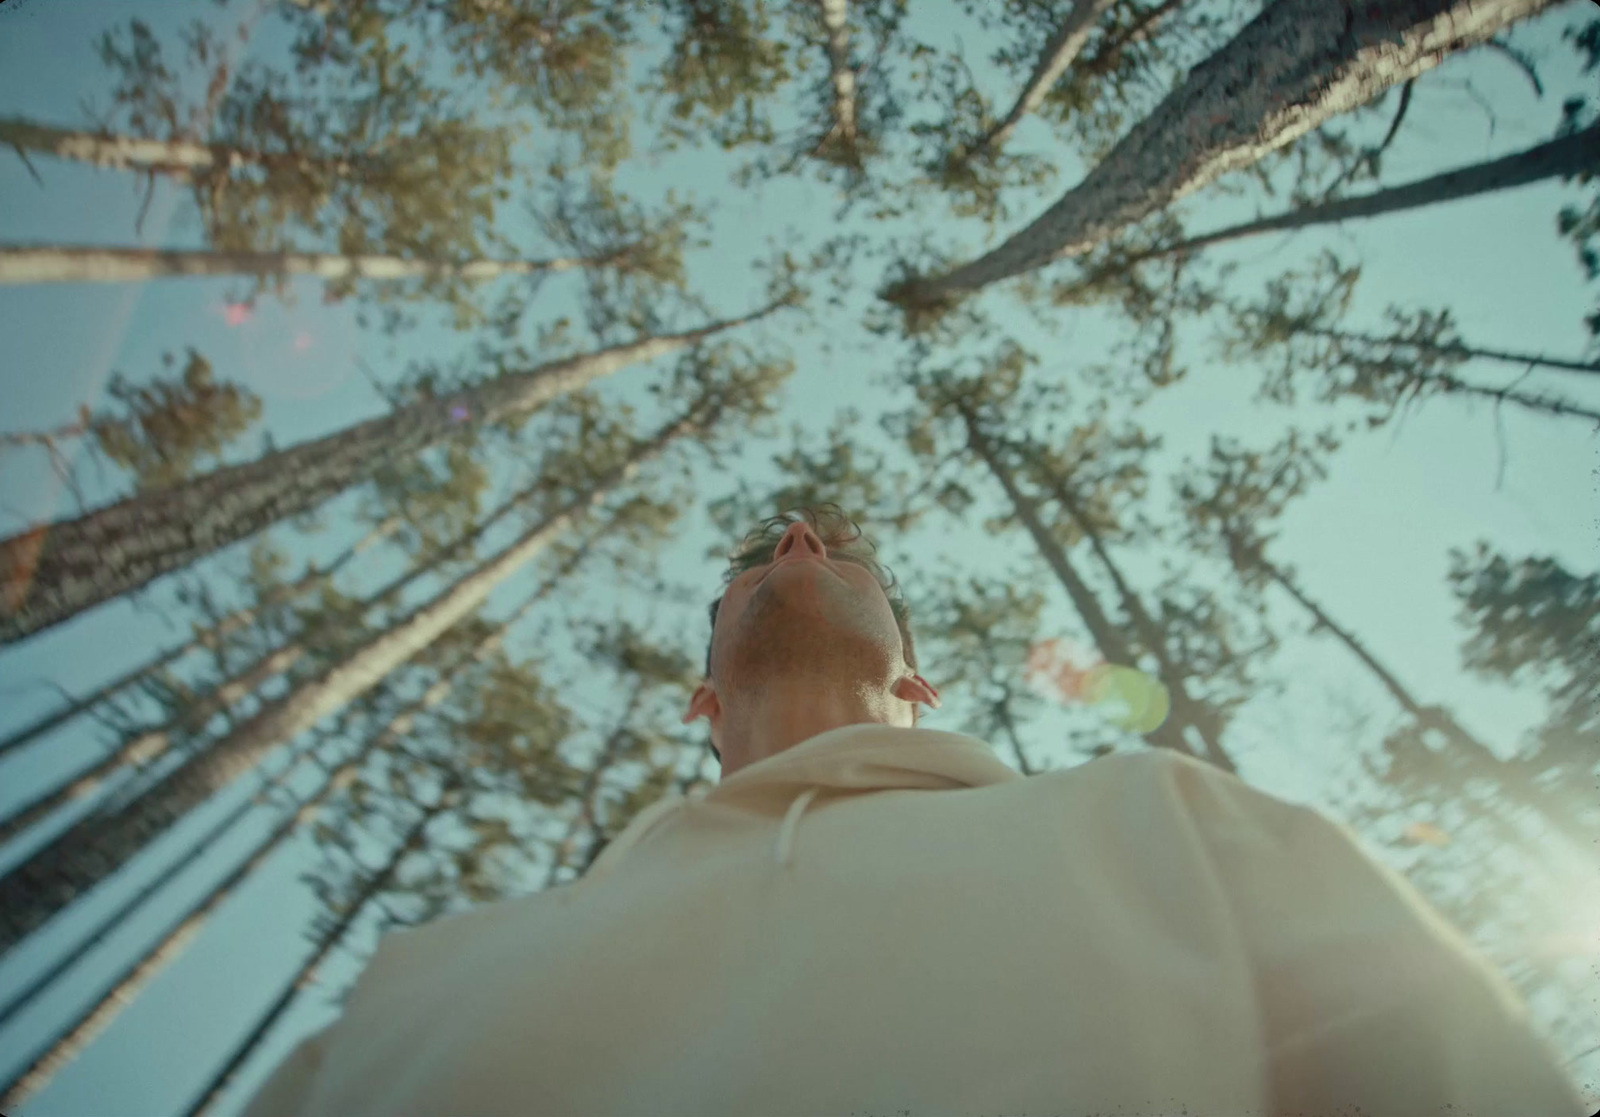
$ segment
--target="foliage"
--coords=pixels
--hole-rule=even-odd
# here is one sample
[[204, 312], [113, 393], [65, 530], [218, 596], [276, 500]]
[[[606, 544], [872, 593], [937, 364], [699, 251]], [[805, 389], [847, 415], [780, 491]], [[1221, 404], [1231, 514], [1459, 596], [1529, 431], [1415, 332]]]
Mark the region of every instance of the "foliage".
[[[137, 489], [159, 488], [190, 476], [207, 461], [220, 462], [225, 450], [250, 428], [261, 414], [261, 401], [252, 391], [230, 382], [217, 383], [211, 363], [191, 348], [177, 381], [159, 378], [144, 386], [134, 384], [120, 374], [114, 374], [106, 390], [116, 406], [98, 411], [88, 422], [88, 431], [100, 452], [113, 463], [133, 473]], [[162, 355], [164, 367], [172, 368], [174, 359], [170, 353]]]

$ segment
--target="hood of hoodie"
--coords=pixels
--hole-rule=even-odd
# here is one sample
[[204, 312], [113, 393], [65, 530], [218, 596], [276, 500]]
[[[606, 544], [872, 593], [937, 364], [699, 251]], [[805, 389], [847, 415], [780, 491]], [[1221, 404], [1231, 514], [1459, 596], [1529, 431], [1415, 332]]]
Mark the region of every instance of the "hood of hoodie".
[[715, 804], [770, 818], [774, 822], [772, 853], [778, 865], [792, 864], [796, 836], [806, 811], [818, 798], [867, 795], [890, 790], [959, 790], [1019, 780], [1025, 777], [998, 760], [988, 742], [969, 735], [941, 730], [863, 723], [828, 730], [740, 770], [712, 787], [698, 789], [686, 795], [675, 790], [641, 811], [602, 852], [583, 879], [590, 882], [611, 875], [632, 850], [668, 829], [672, 821], [702, 804]]

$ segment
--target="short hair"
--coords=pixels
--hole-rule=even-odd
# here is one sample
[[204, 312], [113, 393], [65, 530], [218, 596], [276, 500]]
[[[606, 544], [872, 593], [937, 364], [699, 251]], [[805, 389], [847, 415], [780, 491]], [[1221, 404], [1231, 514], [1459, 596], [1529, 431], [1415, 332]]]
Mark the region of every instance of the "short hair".
[[[770, 560], [788, 527], [805, 519], [830, 551], [841, 551], [860, 559], [875, 575], [889, 602], [901, 636], [905, 663], [915, 671], [917, 664], [909, 607], [900, 594], [898, 584], [891, 570], [875, 560], [876, 546], [836, 504], [824, 503], [815, 507], [807, 506], [771, 517], [747, 534], [729, 557], [729, 564], [722, 577], [723, 591], [709, 603], [711, 631], [706, 651], [705, 676], [711, 678], [711, 658], [716, 623], [721, 600], [731, 582], [743, 572]], [[913, 726], [918, 723], [917, 704], [912, 702]], [[710, 749], [721, 763], [720, 755], [713, 744]]]

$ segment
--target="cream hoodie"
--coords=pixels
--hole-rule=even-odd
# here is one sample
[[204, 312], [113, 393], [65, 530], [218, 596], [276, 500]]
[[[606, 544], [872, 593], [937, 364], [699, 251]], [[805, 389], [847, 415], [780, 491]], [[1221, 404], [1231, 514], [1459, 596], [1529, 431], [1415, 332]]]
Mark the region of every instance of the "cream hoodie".
[[643, 810], [579, 881], [385, 935], [335, 1024], [299, 1044], [255, 1097], [245, 1117], [524, 1117], [528, 1115], [758, 1115], [1109, 1114], [1581, 1117], [1583, 1104], [1511, 987], [1403, 878], [1371, 858], [1344, 825], [1256, 790], [1211, 766], [1158, 749], [1024, 778], [1000, 762], [985, 742], [961, 733], [870, 724], [827, 731], [686, 797], [675, 793]]

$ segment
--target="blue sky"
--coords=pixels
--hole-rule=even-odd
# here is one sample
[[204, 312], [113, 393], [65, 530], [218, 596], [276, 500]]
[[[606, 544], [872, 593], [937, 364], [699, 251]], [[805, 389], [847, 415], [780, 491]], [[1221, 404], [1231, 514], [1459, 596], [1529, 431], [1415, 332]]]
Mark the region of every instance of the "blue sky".
[[[1600, 555], [1600, 445], [1582, 424], [1504, 410], [1504, 479], [1498, 484], [1497, 418], [1486, 401], [1433, 400], [1401, 423], [1349, 440], [1322, 483], [1286, 513], [1275, 555], [1296, 569], [1305, 587], [1424, 698], [1443, 702], [1506, 756], [1543, 713], [1538, 692], [1474, 680], [1461, 673], [1453, 602], [1444, 584], [1447, 550], [1481, 538], [1512, 555], [1550, 554], [1577, 571], [1593, 570]], [[0, 287], [0, 430], [33, 430], [69, 421], [80, 401], [95, 405], [114, 370], [138, 381], [157, 374], [161, 352], [194, 347], [265, 400], [261, 425], [280, 446], [332, 431], [383, 409], [358, 360], [382, 375], [410, 357], [449, 354], [461, 340], [436, 326], [405, 337], [403, 353], [358, 327], [349, 306], [325, 306], [315, 285], [298, 283], [293, 307], [267, 298], [242, 326], [225, 321], [226, 281]], [[1473, 344], [1580, 354], [1591, 296], [1571, 251], [1554, 233], [1554, 213], [1578, 188], [1547, 184], [1358, 225], [1219, 247], [1215, 258], [1238, 261], [1241, 293], [1329, 246], [1364, 263], [1352, 322], [1378, 326], [1385, 305], [1450, 307]], [[32, 1117], [87, 1113], [159, 1114], [181, 1107], [297, 966], [311, 903], [297, 876], [313, 863], [304, 838], [243, 887], [184, 954], [22, 1113]], [[1273, 665], [1286, 690], [1249, 703], [1228, 741], [1246, 777], [1266, 790], [1337, 813], [1338, 792], [1398, 715], [1359, 667], [1280, 603], [1287, 645]], [[1385, 181], [1398, 182], [1537, 143], [1552, 133], [1562, 96], [1588, 90], [1559, 34], [1589, 6], [1567, 3], [1516, 33], [1516, 42], [1545, 55], [1543, 100], [1506, 60], [1485, 53], [1451, 60], [1418, 81], [1409, 117], [1385, 163]], [[711, 244], [688, 261], [692, 287], [720, 314], [741, 313], [757, 300], [749, 268], [767, 237], [808, 244], [839, 228], [891, 235], [854, 217], [836, 226], [829, 190], [804, 178], [741, 191], [728, 184], [729, 158], [695, 150], [624, 167], [620, 184], [648, 204], [671, 187], [717, 206]], [[158, 185], [140, 238], [133, 231], [141, 197], [131, 177], [39, 159], [43, 190], [9, 152], [0, 156], [0, 240], [198, 247], [198, 226], [185, 198]], [[52, 706], [51, 682], [79, 693], [179, 639], [188, 623], [161, 582], [138, 605], [116, 601], [0, 653], [0, 732]], [[841, 407], [861, 407], [869, 433], [880, 410], [906, 408], [911, 397], [873, 385], [898, 356], [895, 345], [866, 333], [854, 308], [807, 327], [772, 325], [796, 358], [773, 438], [747, 438], [733, 468], [755, 488], [772, 479], [791, 423], [820, 435]], [[131, 13], [111, 0], [15, 0], [0, 11], [0, 113], [75, 124], [80, 101], [107, 88], [91, 39]], [[1213, 431], [1265, 445], [1297, 415], [1249, 402], [1258, 373], [1216, 361], [1201, 329], [1185, 340], [1190, 376], [1142, 409], [1139, 419], [1164, 437], [1163, 468], [1202, 453]], [[223, 841], [0, 1036], [0, 1063], [11, 1068], [272, 826], [262, 817]], [[998, 579], [1036, 579], [1049, 595], [1052, 631], [1076, 632], [1076, 621], [1024, 536], [934, 516], [908, 536], [878, 540], [914, 604], [917, 573], [954, 569]], [[242, 785], [205, 806], [126, 871], [0, 962], [0, 997], [16, 989], [250, 790]], [[352, 977], [373, 933], [364, 926], [261, 1048], [216, 1112], [232, 1114], [296, 1040], [333, 1017], [330, 996]], [[1584, 983], [1600, 977], [1600, 874], [1559, 849], [1568, 909], [1550, 908], [1591, 945], [1571, 958], [1572, 987], [1535, 1013], [1589, 1013], [1588, 1045], [1600, 1042]], [[1104, 357], [1118, 327], [1094, 311], [1051, 336], [995, 294], [984, 296], [1004, 326], [1040, 356], [1040, 377], [1063, 376]], [[100, 731], [83, 721], [0, 763], [0, 809], [23, 800], [103, 747]], [[574, 614], [652, 620], [663, 639], [684, 637], [697, 660], [705, 642], [704, 610], [650, 602], [589, 573], [566, 606]], [[72, 511], [36, 454], [0, 458], [0, 531]], [[661, 559], [661, 576], [711, 598], [721, 573], [706, 551], [729, 542], [692, 519]], [[557, 653], [552, 667], [563, 693], [598, 731], [614, 711], [616, 683]], [[333, 556], [358, 533], [348, 496], [327, 505], [321, 534], [272, 533], [297, 559]], [[1078, 763], [1066, 741], [1088, 712], [1053, 708], [1025, 728], [1031, 756], [1039, 766]], [[917, 14], [924, 38], [968, 43], [974, 68], [998, 97], [1007, 84], [980, 57], [984, 36], [951, 9]], [[1237, 199], [1205, 192], [1182, 203], [1188, 228], [1203, 231], [1278, 205], [1252, 191]], [[647, 429], [663, 412], [645, 390], [668, 365], [624, 371], [597, 387], [604, 399], [632, 404]], [[957, 729], [973, 701], [959, 680], [929, 676], [948, 701], [922, 724]], [[200, 7], [150, 2], [137, 11], [163, 39]], [[573, 287], [555, 279], [541, 292], [539, 321], [574, 312]], [[701, 492], [715, 496], [727, 480], [699, 456], [674, 458]], [[399, 566], [392, 551], [340, 583], [364, 593]], [[500, 614], [536, 584], [532, 569], [496, 591], [489, 612]], [[1560, 388], [1595, 406], [1600, 390], [1550, 373], [1522, 386]], [[196, 569], [221, 585], [245, 553], [236, 545]], [[1047, 128], [1028, 120], [1015, 142], [1047, 156], [1057, 152]], [[853, 276], [852, 306], [865, 309], [881, 275], [876, 264]], [[67, 822], [64, 818], [0, 852], [9, 867]], [[519, 627], [512, 649], [532, 653], [553, 609]], [[1591, 1100], [1600, 1099], [1600, 1058], [1572, 1069]], [[1129, 574], [1149, 585], [1162, 556], [1126, 554]], [[939, 221], [952, 246], [978, 247], [968, 223]], [[1480, 383], [1508, 383], [1520, 370], [1482, 366], [1467, 370]], [[248, 48], [270, 57], [282, 42], [264, 22]], [[979, 495], [994, 514], [1002, 496], [992, 484]], [[1081, 169], [1065, 163], [1056, 193]], [[1350, 706], [1371, 716], [1364, 726], [1349, 721]], [[1494, 107], [1493, 128], [1476, 98]]]

